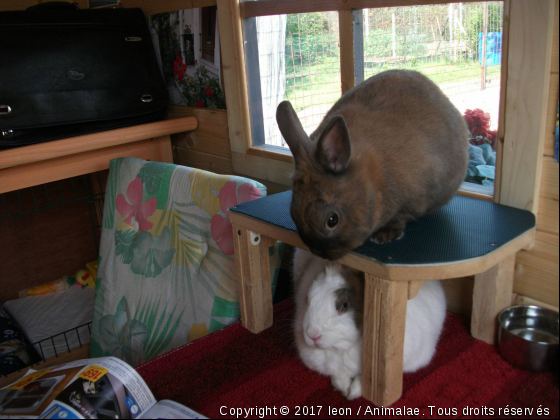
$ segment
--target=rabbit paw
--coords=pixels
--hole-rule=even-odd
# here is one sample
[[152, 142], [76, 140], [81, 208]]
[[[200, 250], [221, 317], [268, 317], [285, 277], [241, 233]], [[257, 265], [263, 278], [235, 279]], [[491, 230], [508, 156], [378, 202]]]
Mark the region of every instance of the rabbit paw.
[[343, 394], [348, 400], [352, 400], [358, 398], [362, 396], [361, 375], [357, 375], [354, 379], [347, 376], [340, 376], [331, 378], [331, 382], [334, 388]]
[[404, 235], [405, 224], [401, 222], [393, 222], [395, 223], [390, 223], [385, 226], [377, 231], [373, 234], [372, 239], [375, 243], [379, 244], [383, 244], [392, 241], [401, 239]]
[[362, 395], [361, 373], [353, 379], [349, 388], [346, 396], [348, 400], [352, 400], [358, 398], [362, 396]]
[[334, 376], [331, 378], [331, 382], [333, 387], [344, 395], [347, 396], [349, 388], [350, 388], [352, 381], [352, 379], [348, 376]]

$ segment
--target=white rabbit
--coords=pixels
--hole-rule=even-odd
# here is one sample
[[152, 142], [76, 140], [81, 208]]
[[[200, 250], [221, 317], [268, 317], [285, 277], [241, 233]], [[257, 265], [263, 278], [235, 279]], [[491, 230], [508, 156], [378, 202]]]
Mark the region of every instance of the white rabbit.
[[[295, 342], [301, 359], [307, 367], [331, 378], [332, 385], [350, 400], [361, 396], [362, 327], [363, 321], [364, 277], [360, 272], [320, 258], [297, 248], [294, 258], [293, 267], [296, 308], [295, 331]], [[441, 284], [437, 281], [425, 282], [416, 297], [408, 302], [406, 321], [403, 372], [413, 372], [429, 364], [434, 354], [444, 322], [446, 311], [445, 297]]]

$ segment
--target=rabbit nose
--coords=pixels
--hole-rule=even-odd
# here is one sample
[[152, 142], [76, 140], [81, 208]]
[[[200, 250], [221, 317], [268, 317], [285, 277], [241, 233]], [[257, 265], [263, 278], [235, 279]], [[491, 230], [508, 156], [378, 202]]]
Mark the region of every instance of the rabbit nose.
[[322, 336], [317, 330], [309, 330], [308, 329], [307, 334], [311, 340], [315, 342], [319, 340]]

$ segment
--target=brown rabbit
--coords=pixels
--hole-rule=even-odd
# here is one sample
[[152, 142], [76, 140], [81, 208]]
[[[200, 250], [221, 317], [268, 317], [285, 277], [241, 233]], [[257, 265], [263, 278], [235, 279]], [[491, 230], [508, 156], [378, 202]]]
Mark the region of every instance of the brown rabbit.
[[333, 106], [317, 129], [308, 137], [289, 101], [282, 102], [277, 108], [277, 123], [294, 156], [296, 169], [293, 178], [293, 197], [291, 207], [291, 215], [304, 242], [315, 255], [332, 260], [340, 258], [372, 237], [378, 244], [402, 238], [406, 223], [435, 210], [447, 203], [457, 191], [466, 175], [468, 163], [468, 135], [466, 123], [459, 112], [437, 86], [426, 77], [415, 71], [392, 70], [374, 76], [348, 92]]

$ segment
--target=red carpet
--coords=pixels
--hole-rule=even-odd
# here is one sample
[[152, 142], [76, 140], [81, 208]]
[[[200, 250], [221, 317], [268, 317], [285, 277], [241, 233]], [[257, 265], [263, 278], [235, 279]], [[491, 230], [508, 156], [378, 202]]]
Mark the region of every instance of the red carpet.
[[[145, 364], [137, 368], [158, 399], [170, 399], [182, 403], [211, 418], [221, 418], [221, 414], [233, 408], [251, 409], [276, 407], [276, 414], [268, 412], [267, 418], [291, 418], [300, 417], [377, 417], [370, 414], [375, 407], [362, 398], [350, 402], [332, 388], [329, 379], [310, 371], [299, 361], [292, 342], [291, 322], [293, 311], [293, 301], [289, 300], [275, 306], [275, 326], [258, 335], [252, 335], [237, 323]], [[420, 409], [416, 417], [431, 418], [445, 417], [462, 418], [533, 418], [540, 417], [559, 418], [559, 395], [558, 376], [551, 374], [534, 374], [513, 367], [502, 359], [496, 348], [474, 339], [468, 334], [468, 321], [449, 313], [436, 356], [428, 368], [404, 376], [404, 395], [391, 408]], [[352, 415], [329, 415], [329, 408], [348, 409]], [[389, 418], [415, 418], [414, 414], [400, 416], [396, 412], [382, 417]], [[284, 417], [279, 413], [282, 406], [288, 407], [290, 414]], [[259, 413], [254, 411], [247, 418], [259, 418]], [[539, 409], [548, 411], [548, 416], [539, 416]], [[470, 413], [462, 411], [469, 408], [478, 410]], [[246, 418], [244, 413], [238, 418]], [[318, 407], [322, 406], [319, 416]]]

